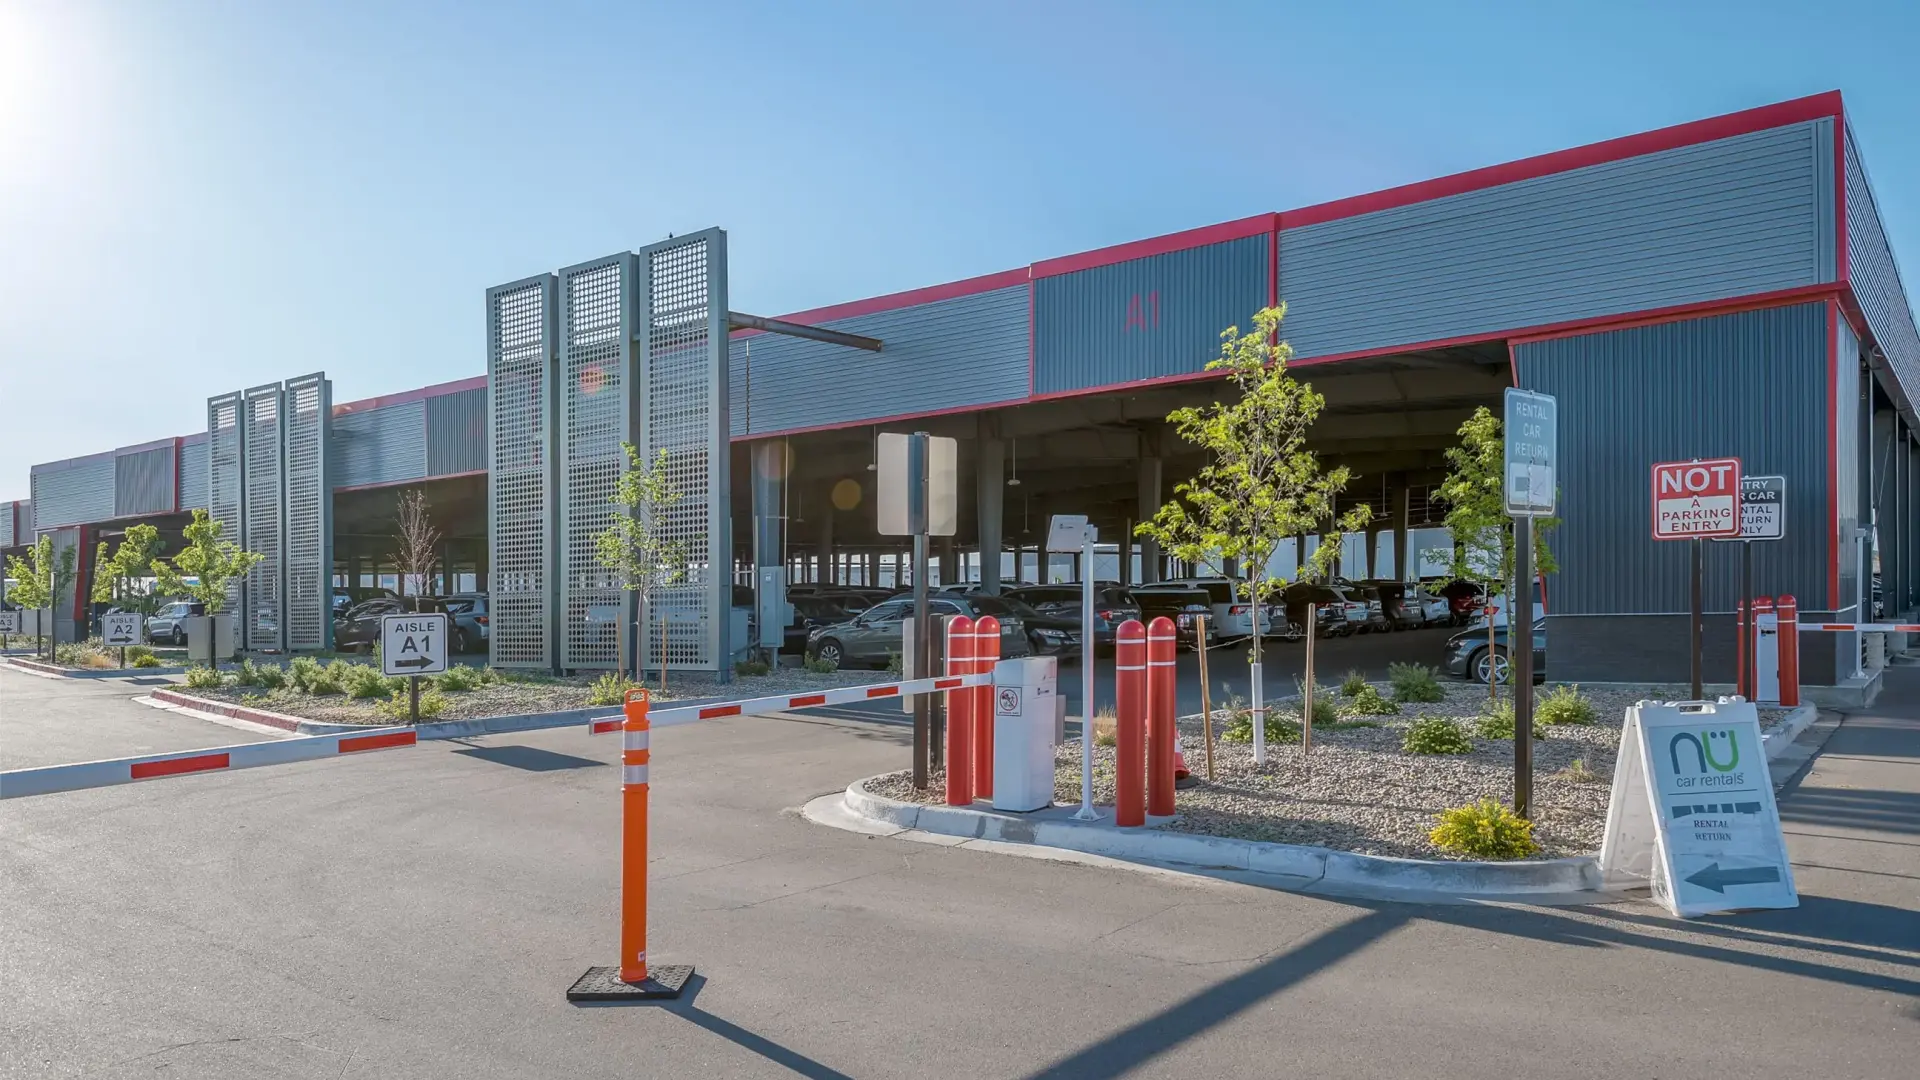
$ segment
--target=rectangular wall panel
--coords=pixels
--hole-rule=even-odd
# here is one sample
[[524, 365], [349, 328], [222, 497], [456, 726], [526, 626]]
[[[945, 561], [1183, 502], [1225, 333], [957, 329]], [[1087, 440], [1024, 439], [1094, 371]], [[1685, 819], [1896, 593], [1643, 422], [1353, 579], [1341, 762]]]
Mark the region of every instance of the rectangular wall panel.
[[1018, 399], [1027, 395], [1029, 368], [1028, 286], [1018, 286], [820, 323], [823, 328], [881, 339], [885, 348], [878, 353], [774, 334], [739, 335], [730, 340], [730, 405], [732, 435], [739, 436]]
[[1286, 337], [1301, 357], [1324, 356], [1541, 326], [1571, 320], [1743, 296], [1835, 280], [1833, 122], [1823, 119], [1588, 167], [1354, 217], [1287, 229], [1283, 213], [1279, 257], [1280, 297], [1290, 304]]
[[107, 521], [114, 517], [115, 459], [110, 453], [32, 467], [30, 474], [30, 493], [34, 508], [34, 529], [36, 533], [66, 526]]
[[368, 410], [342, 413], [332, 418], [333, 458], [331, 463], [337, 487], [353, 487], [401, 483], [427, 477], [426, 403], [418, 400]]
[[665, 452], [668, 476], [680, 496], [659, 525], [665, 535], [685, 547], [690, 563], [685, 581], [659, 591], [644, 639], [649, 665], [715, 671], [723, 682], [731, 675], [732, 546], [731, 528], [726, 234], [712, 228], [642, 248], [638, 255], [643, 274], [640, 365], [644, 406], [644, 452], [650, 457]]
[[242, 478], [245, 494], [242, 513], [241, 545], [264, 558], [245, 578], [245, 619], [239, 626], [243, 648], [253, 650], [285, 650], [287, 619], [285, 599], [287, 547], [285, 525], [285, 396], [280, 383], [247, 389], [242, 395]]
[[0, 549], [15, 546], [15, 519], [17, 503], [13, 502], [0, 503]]
[[485, 470], [487, 458], [487, 392], [485, 387], [428, 397], [425, 402], [426, 456], [426, 474], [431, 477], [465, 474]]
[[627, 596], [615, 573], [600, 564], [596, 539], [611, 524], [617, 508], [610, 502], [626, 462], [621, 442], [633, 440], [630, 396], [640, 392], [633, 384], [631, 316], [634, 310], [634, 257], [624, 253], [560, 271], [561, 325], [561, 437], [563, 481], [561, 497], [561, 666], [570, 669], [612, 669], [618, 657], [616, 624], [626, 605]]
[[1250, 327], [1254, 312], [1268, 304], [1271, 237], [1259, 235], [1034, 280], [1033, 285], [1034, 392], [1043, 394], [1199, 372], [1220, 353], [1220, 333], [1229, 326]]
[[[206, 487], [209, 518], [222, 526], [221, 538], [239, 544], [245, 542], [242, 523], [245, 495], [243, 480], [243, 430], [240, 393], [231, 393], [208, 399], [207, 473]], [[244, 597], [237, 583], [229, 588], [225, 610], [235, 616], [235, 627], [244, 626]]]
[[196, 508], [207, 508], [209, 504], [209, 463], [208, 439], [204, 433], [184, 439], [180, 448], [179, 471], [179, 508], [183, 513]]
[[1832, 458], [1834, 481], [1835, 541], [1838, 556], [1837, 595], [1832, 604], [1838, 612], [1855, 611], [1860, 591], [1861, 545], [1857, 537], [1858, 530], [1870, 523], [1870, 512], [1861, 494], [1869, 481], [1869, 469], [1862, 467], [1868, 456], [1870, 442], [1863, 431], [1871, 416], [1863, 400], [1869, 384], [1862, 371], [1860, 343], [1845, 318], [1836, 316], [1832, 322], [1835, 338], [1831, 393], [1834, 411], [1833, 427], [1835, 449]]
[[288, 380], [285, 385], [285, 441], [286, 641], [288, 649], [316, 651], [332, 647], [332, 489], [327, 469], [331, 408], [330, 382], [321, 373]]
[[497, 667], [544, 669], [554, 666], [553, 636], [555, 575], [554, 564], [557, 496], [553, 447], [555, 432], [556, 278], [550, 274], [489, 289], [486, 297], [489, 389], [488, 431], [490, 468], [488, 477], [490, 629], [491, 663]]
[[174, 445], [169, 445], [117, 455], [115, 459], [114, 503], [115, 517], [122, 517], [171, 512], [175, 502], [176, 462]]
[[1845, 134], [1845, 183], [1849, 279], [1867, 323], [1867, 328], [1887, 357], [1909, 401], [1920, 407], [1920, 329], [1916, 328], [1912, 307], [1913, 297], [1907, 292], [1885, 232], [1861, 154], [1850, 129]]

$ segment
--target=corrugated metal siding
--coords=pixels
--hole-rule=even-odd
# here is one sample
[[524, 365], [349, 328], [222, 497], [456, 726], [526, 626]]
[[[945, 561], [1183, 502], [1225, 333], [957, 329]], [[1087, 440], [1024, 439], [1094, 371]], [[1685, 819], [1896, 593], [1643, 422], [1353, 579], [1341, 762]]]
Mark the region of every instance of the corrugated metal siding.
[[[1863, 523], [1862, 489], [1868, 472], [1860, 466], [1870, 440], [1862, 438], [1862, 424], [1867, 422], [1861, 399], [1866, 383], [1861, 374], [1859, 341], [1844, 318], [1835, 319], [1836, 341], [1833, 374], [1834, 430], [1837, 436], [1832, 463], [1837, 523], [1839, 576], [1838, 597], [1831, 602], [1840, 610], [1855, 604], [1859, 595], [1859, 545], [1854, 536]], [[1796, 594], [1826, 597], [1829, 589], [1823, 586], [1817, 593]]]
[[1013, 287], [822, 323], [823, 328], [881, 338], [885, 350], [878, 353], [771, 334], [734, 337], [730, 343], [731, 432], [739, 436], [1024, 398], [1028, 388], [1029, 339], [1027, 286]]
[[[1560, 515], [1564, 523], [1547, 538], [1562, 569], [1548, 578], [1549, 611], [1562, 615], [1681, 613], [1690, 605], [1688, 543], [1651, 540], [1651, 466], [1655, 463], [1735, 454], [1749, 473], [1788, 476], [1787, 538], [1754, 546], [1755, 587], [1764, 595], [1795, 594], [1809, 610], [1825, 600], [1830, 536], [1828, 505], [1827, 305], [1812, 303], [1526, 344], [1515, 348], [1520, 383], [1559, 398]], [[1730, 611], [1737, 596], [1738, 551], [1722, 543], [1707, 550], [1707, 609]]]
[[34, 466], [30, 474], [35, 533], [44, 532], [57, 527], [106, 521], [114, 517], [115, 458], [104, 455], [51, 466]]
[[481, 471], [487, 468], [487, 392], [485, 387], [427, 398], [425, 402], [427, 476], [441, 476]]
[[15, 529], [14, 522], [18, 504], [14, 502], [0, 503], [0, 548], [12, 547], [15, 542]]
[[1379, 212], [1280, 232], [1280, 295], [1289, 305], [1287, 337], [1300, 356], [1321, 356], [1539, 326], [1576, 319], [1741, 296], [1834, 280], [1832, 120], [1820, 120], [1584, 168]]
[[129, 454], [118, 455], [115, 459], [114, 503], [115, 515], [121, 517], [144, 514], [171, 512], [175, 501], [176, 466], [174, 448], [170, 445]]
[[1197, 372], [1219, 355], [1221, 331], [1229, 326], [1250, 326], [1252, 314], [1269, 301], [1270, 236], [1254, 236], [1035, 280], [1034, 287], [1034, 392], [1049, 393]]
[[1887, 357], [1909, 400], [1920, 404], [1920, 334], [1896, 261], [1888, 242], [1857, 144], [1848, 129], [1845, 144], [1846, 191], [1849, 279], [1870, 331]]
[[207, 440], [203, 437], [182, 443], [180, 457], [180, 510], [185, 511], [208, 508], [209, 452]]
[[333, 417], [331, 474], [335, 487], [349, 487], [419, 480], [427, 474], [426, 410], [424, 401], [411, 402], [340, 415]]

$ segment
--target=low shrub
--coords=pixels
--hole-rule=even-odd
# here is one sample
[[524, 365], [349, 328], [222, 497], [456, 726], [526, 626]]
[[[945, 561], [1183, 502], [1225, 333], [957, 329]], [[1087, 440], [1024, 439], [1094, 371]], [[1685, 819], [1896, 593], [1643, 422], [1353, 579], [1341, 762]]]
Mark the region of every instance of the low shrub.
[[287, 683], [293, 689], [302, 693], [313, 693], [312, 684], [316, 678], [323, 675], [324, 669], [318, 661], [311, 657], [301, 656], [291, 660], [287, 669]]
[[251, 659], [243, 659], [232, 675], [234, 684], [238, 686], [257, 687], [267, 689], [278, 689], [286, 686], [289, 680], [287, 672], [275, 664], [257, 664]]
[[[410, 702], [409, 693], [405, 688], [395, 690], [384, 700], [376, 704], [375, 709], [378, 714], [397, 720], [408, 721], [410, 714]], [[440, 716], [451, 704], [449, 699], [435, 687], [430, 685], [422, 689], [419, 700], [418, 715], [423, 719]]]
[[1097, 709], [1093, 719], [1093, 733], [1095, 745], [1102, 747], [1113, 747], [1117, 745], [1117, 717], [1113, 707], [1104, 706]]
[[838, 670], [837, 665], [831, 661], [816, 656], [808, 656], [803, 659], [803, 666], [805, 671], [816, 674], [825, 674], [832, 673]]
[[186, 671], [185, 684], [189, 689], [218, 689], [224, 684], [224, 676], [214, 668], [206, 666], [193, 666]]
[[624, 705], [627, 690], [640, 688], [639, 684], [612, 671], [603, 674], [589, 687], [587, 703], [594, 706]]
[[[1265, 710], [1265, 740], [1268, 745], [1300, 743], [1301, 739], [1301, 725], [1297, 720], [1281, 715], [1277, 709], [1269, 708]], [[1246, 707], [1236, 698], [1227, 703], [1231, 719], [1220, 735], [1223, 741], [1250, 744], [1253, 740], [1253, 719], [1251, 709]]]
[[131, 658], [131, 666], [138, 668], [155, 668], [163, 665], [161, 661], [150, 652], [144, 655]]
[[95, 639], [86, 641], [58, 644], [55, 648], [55, 662], [70, 667], [92, 669], [104, 669], [118, 666], [118, 655], [111, 653]]
[[1580, 692], [1577, 685], [1560, 685], [1546, 690], [1537, 700], [1534, 712], [1536, 724], [1552, 726], [1593, 724], [1596, 719], [1596, 711], [1592, 701]]
[[345, 664], [341, 683], [348, 696], [355, 699], [373, 699], [387, 697], [403, 686], [405, 682], [398, 678], [391, 679], [381, 674], [377, 667], [367, 665]]
[[433, 684], [439, 690], [453, 692], [468, 692], [477, 688], [485, 682], [482, 670], [466, 665], [456, 665], [433, 677]]
[[887, 674], [897, 679], [903, 677], [904, 672], [902, 655], [898, 653], [890, 653], [886, 670]]
[[[1313, 726], [1318, 729], [1340, 722], [1339, 707], [1335, 699], [1337, 693], [1332, 687], [1315, 687], [1312, 717]], [[1296, 692], [1304, 697], [1305, 690], [1304, 685], [1296, 678]]]
[[1395, 701], [1402, 703], [1433, 703], [1443, 701], [1446, 695], [1439, 682], [1437, 670], [1429, 666], [1416, 663], [1391, 663], [1389, 667], [1389, 679]]
[[1595, 784], [1607, 782], [1604, 778], [1590, 770], [1583, 759], [1577, 758], [1558, 774], [1561, 778], [1577, 784]]
[[1356, 670], [1350, 670], [1343, 679], [1339, 687], [1339, 692], [1342, 697], [1352, 698], [1371, 688], [1364, 674]]
[[125, 648], [125, 655], [130, 665], [137, 666], [156, 666], [151, 664], [145, 665], [138, 662], [144, 658], [155, 658], [155, 652], [150, 646], [142, 645], [132, 645]]
[[1443, 811], [1438, 817], [1436, 826], [1429, 834], [1430, 841], [1443, 850], [1484, 859], [1505, 860], [1524, 858], [1538, 853], [1541, 847], [1532, 838], [1533, 823], [1518, 816], [1497, 800], [1486, 798], [1476, 803]]
[[1415, 754], [1463, 754], [1472, 751], [1472, 741], [1458, 724], [1448, 718], [1430, 716], [1419, 719], [1409, 726], [1403, 739], [1402, 747], [1405, 752]]
[[1386, 715], [1399, 712], [1398, 706], [1382, 697], [1376, 689], [1368, 685], [1350, 699], [1339, 711], [1345, 716], [1360, 717]]
[[737, 662], [734, 667], [735, 673], [740, 676], [755, 677], [768, 675], [772, 669], [765, 660], [753, 659]]

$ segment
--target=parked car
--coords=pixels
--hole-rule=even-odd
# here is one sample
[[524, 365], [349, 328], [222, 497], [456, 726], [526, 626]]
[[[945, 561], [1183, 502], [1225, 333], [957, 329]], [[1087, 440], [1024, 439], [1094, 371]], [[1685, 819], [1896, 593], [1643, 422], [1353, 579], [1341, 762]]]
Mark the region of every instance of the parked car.
[[[1108, 651], [1113, 647], [1117, 626], [1130, 619], [1142, 619], [1142, 610], [1130, 591], [1125, 586], [1094, 584], [1094, 614], [1093, 637], [1097, 650]], [[1010, 589], [1003, 595], [1030, 605], [1043, 616], [1068, 620], [1076, 631], [1080, 630], [1084, 588], [1078, 583], [1026, 586]]]
[[811, 632], [818, 627], [837, 624], [849, 620], [855, 613], [837, 603], [827, 595], [803, 595], [790, 596], [789, 601], [793, 616], [784, 632], [782, 651], [797, 653], [805, 652]]
[[[1491, 678], [1501, 685], [1509, 682], [1511, 673], [1508, 652], [1508, 628], [1502, 624], [1492, 630], [1490, 646], [1488, 630], [1483, 622], [1479, 627], [1465, 630], [1450, 637], [1445, 644], [1443, 665], [1449, 674], [1485, 683]], [[1545, 623], [1543, 619], [1533, 623], [1533, 676], [1535, 682], [1544, 682], [1547, 662]]]
[[1357, 633], [1388, 633], [1395, 629], [1395, 623], [1387, 616], [1379, 589], [1371, 585], [1354, 584], [1343, 587], [1347, 598], [1343, 605], [1348, 623], [1352, 625]]
[[450, 645], [454, 653], [476, 653], [489, 651], [489, 596], [484, 593], [456, 593], [443, 598], [443, 604], [453, 624]]
[[1206, 590], [1186, 586], [1157, 584], [1132, 587], [1129, 591], [1139, 608], [1141, 621], [1148, 622], [1163, 615], [1174, 620], [1177, 628], [1177, 643], [1182, 647], [1198, 649], [1202, 644], [1199, 635], [1200, 617], [1208, 619], [1206, 645], [1211, 646], [1221, 637], [1214, 623], [1212, 598]]
[[1417, 612], [1422, 626], [1452, 625], [1451, 605], [1445, 597], [1421, 586], [1407, 584], [1404, 602], [1409, 612]]
[[1282, 605], [1269, 603], [1255, 604], [1248, 602], [1239, 583], [1225, 577], [1174, 579], [1169, 584], [1201, 589], [1208, 594], [1212, 608], [1209, 624], [1215, 638], [1234, 639], [1249, 637], [1255, 632], [1256, 609], [1258, 613], [1258, 625], [1263, 636], [1279, 636], [1284, 629]]
[[165, 644], [177, 646], [185, 645], [187, 640], [184, 620], [192, 614], [193, 603], [189, 601], [174, 601], [163, 605], [156, 613], [148, 617], [146, 624], [148, 641], [155, 644]]
[[1296, 582], [1284, 588], [1280, 596], [1286, 620], [1292, 633], [1303, 636], [1309, 605], [1314, 607], [1314, 632], [1321, 638], [1350, 636], [1357, 627], [1347, 621], [1348, 607], [1351, 600], [1345, 590], [1329, 585], [1307, 582]]
[[[903, 651], [903, 621], [913, 610], [913, 599], [909, 596], [889, 599], [846, 621], [815, 627], [808, 635], [806, 654], [839, 666], [884, 665]], [[991, 614], [1001, 623], [1000, 656], [1007, 657], [1029, 656], [1032, 651], [1025, 622], [1017, 607], [1002, 598], [941, 592], [930, 595], [929, 606], [934, 614], [967, 615], [976, 619]]]
[[368, 600], [357, 604], [334, 619], [334, 644], [336, 650], [361, 649], [370, 651], [379, 638], [381, 616], [402, 612], [401, 598], [388, 596]]

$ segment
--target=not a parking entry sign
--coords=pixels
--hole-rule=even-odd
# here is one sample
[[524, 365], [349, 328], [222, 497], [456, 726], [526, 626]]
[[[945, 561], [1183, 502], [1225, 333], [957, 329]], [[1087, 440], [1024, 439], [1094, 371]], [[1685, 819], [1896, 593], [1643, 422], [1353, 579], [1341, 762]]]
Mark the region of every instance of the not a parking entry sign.
[[1741, 482], [1740, 461], [1736, 457], [1654, 464], [1652, 474], [1653, 514], [1653, 538], [1658, 539], [1697, 539], [1719, 537], [1738, 537], [1741, 532], [1740, 504]]
[[436, 674], [447, 670], [448, 617], [442, 613], [394, 614], [383, 616], [381, 622], [381, 649], [382, 673], [387, 676]]

